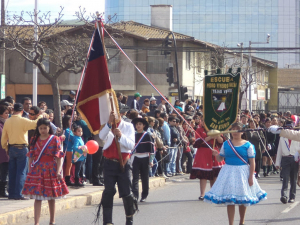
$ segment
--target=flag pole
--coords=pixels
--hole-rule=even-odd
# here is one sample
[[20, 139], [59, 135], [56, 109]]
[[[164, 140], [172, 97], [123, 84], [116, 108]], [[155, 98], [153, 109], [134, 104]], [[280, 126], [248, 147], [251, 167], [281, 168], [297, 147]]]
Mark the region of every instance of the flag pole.
[[[114, 135], [114, 137], [116, 144], [118, 152], [119, 160], [120, 167], [122, 171], [123, 173], [124, 171], [124, 164], [121, 151], [120, 149], [120, 145], [119, 143], [116, 135]], [[114, 109], [113, 100], [112, 100], [113, 98], [112, 93], [109, 93], [110, 102], [111, 106], [111, 110], [113, 113]], [[115, 119], [112, 124], [112, 130], [113, 130], [118, 127], [116, 127]]]
[[[115, 134], [114, 137], [116, 144], [118, 152], [120, 168], [121, 168], [122, 172], [124, 172], [124, 164], [122, 155], [120, 147], [120, 142], [119, 144], [118, 138]], [[101, 20], [101, 18], [99, 22], [98, 16], [97, 14], [97, 23], [96, 21], [98, 31], [100, 36], [100, 38], [101, 40], [104, 36], [101, 29], [99, 27], [99, 23]], [[111, 111], [114, 112], [113, 96], [111, 92], [109, 94], [110, 103], [111, 107]], [[112, 130], [117, 129], [116, 122], [114, 119], [112, 126]], [[104, 56], [106, 59], [106, 50], [104, 44], [104, 39], [102, 42], [103, 46]], [[118, 113], [117, 111], [116, 113]], [[107, 61], [106, 62], [107, 64]]]

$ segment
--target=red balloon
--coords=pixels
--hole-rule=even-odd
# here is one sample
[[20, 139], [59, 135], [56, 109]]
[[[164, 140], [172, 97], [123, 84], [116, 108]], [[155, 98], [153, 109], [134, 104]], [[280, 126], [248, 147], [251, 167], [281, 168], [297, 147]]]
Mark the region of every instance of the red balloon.
[[88, 152], [86, 153], [90, 154], [94, 154], [98, 151], [99, 147], [98, 143], [94, 140], [91, 140], [89, 141], [85, 144], [88, 150]]

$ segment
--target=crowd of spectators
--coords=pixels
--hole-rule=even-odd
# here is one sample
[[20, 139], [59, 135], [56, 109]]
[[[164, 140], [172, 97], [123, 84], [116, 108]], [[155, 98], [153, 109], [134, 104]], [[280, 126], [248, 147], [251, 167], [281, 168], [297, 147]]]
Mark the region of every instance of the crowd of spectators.
[[[65, 181], [67, 185], [81, 187], [88, 182], [96, 186], [103, 186], [103, 164], [102, 149], [104, 144], [98, 135], [92, 135], [81, 115], [75, 110], [73, 120], [71, 118], [74, 105], [76, 92], [71, 91], [67, 100], [61, 100], [63, 124], [63, 128], [55, 127], [54, 111], [47, 108], [47, 103], [43, 101], [39, 102], [37, 106], [32, 106], [31, 98], [25, 97], [20, 103], [16, 103], [12, 97], [8, 96], [0, 102], [0, 134], [1, 138], [0, 155], [0, 196], [16, 199], [23, 199], [21, 192], [27, 172], [27, 160], [26, 156], [29, 144], [38, 119], [46, 116], [51, 122], [51, 127], [56, 135], [65, 135], [63, 146], [66, 153], [64, 168]], [[158, 106], [157, 99], [153, 96], [140, 102], [141, 95], [136, 93], [132, 102], [127, 104], [128, 97], [121, 93], [117, 93], [119, 112], [123, 120], [130, 122], [136, 118], [145, 118], [149, 126], [147, 131], [155, 141], [155, 157], [152, 164], [149, 168], [149, 177], [160, 176], [166, 178], [191, 173], [193, 162], [197, 149], [194, 145], [195, 141], [199, 136], [196, 130], [203, 126], [203, 109], [199, 102], [192, 100], [181, 102], [177, 99], [174, 104], [174, 109], [162, 97]], [[273, 134], [264, 129], [260, 131], [245, 131], [245, 138], [255, 146], [256, 154], [256, 178], [260, 178], [260, 171], [262, 167], [264, 177], [279, 173], [272, 162], [275, 162], [279, 139], [279, 135]], [[289, 112], [281, 113], [254, 114], [246, 110], [239, 113], [236, 122], [241, 122], [245, 129], [267, 128], [272, 125], [289, 126], [296, 122], [295, 116]], [[73, 146], [78, 138], [74, 134], [79, 130], [82, 134], [83, 144], [92, 139], [97, 141], [100, 147], [96, 154], [86, 156], [77, 167], [73, 159], [74, 150]], [[6, 120], [14, 116], [24, 118], [9, 130], [5, 127]], [[6, 151], [13, 146], [15, 150]], [[8, 183], [8, 176], [10, 184], [7, 190]], [[22, 152], [17, 150], [23, 150], [22, 154], [15, 154]]]

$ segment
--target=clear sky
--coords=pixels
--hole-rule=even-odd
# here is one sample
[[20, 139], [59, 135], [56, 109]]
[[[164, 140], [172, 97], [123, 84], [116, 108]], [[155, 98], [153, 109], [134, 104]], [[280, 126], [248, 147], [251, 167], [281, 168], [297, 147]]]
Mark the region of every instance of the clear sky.
[[[60, 6], [64, 7], [63, 13], [64, 15], [63, 20], [67, 20], [76, 19], [74, 16], [76, 11], [79, 11], [79, 5], [81, 8], [85, 8], [88, 14], [97, 12], [104, 12], [104, 8], [105, 0], [38, 0], [38, 8], [42, 13], [46, 12], [51, 11], [51, 15], [54, 17], [60, 10]], [[7, 15], [11, 16], [14, 14], [19, 14], [23, 11], [32, 11], [33, 13], [34, 8], [35, 0], [5, 0]]]

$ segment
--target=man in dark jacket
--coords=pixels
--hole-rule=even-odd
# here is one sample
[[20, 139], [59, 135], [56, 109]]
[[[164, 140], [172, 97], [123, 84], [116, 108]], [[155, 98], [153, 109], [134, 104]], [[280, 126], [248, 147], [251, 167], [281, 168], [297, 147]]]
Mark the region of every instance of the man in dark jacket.
[[70, 91], [69, 95], [67, 99], [67, 101], [73, 104], [75, 103], [75, 99], [76, 93], [75, 91]]
[[131, 104], [131, 109], [133, 109], [139, 112], [141, 109], [139, 105], [139, 101], [142, 96], [143, 95], [139, 95], [141, 94], [137, 92], [137, 93], [134, 94], [134, 99]]
[[172, 116], [170, 116], [168, 120], [169, 126], [170, 128], [171, 144], [170, 148], [171, 152], [171, 158], [169, 166], [172, 174], [173, 176], [176, 175], [176, 166], [177, 150], [177, 146], [179, 142], [180, 136], [180, 135], [176, 127], [176, 118]]

